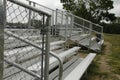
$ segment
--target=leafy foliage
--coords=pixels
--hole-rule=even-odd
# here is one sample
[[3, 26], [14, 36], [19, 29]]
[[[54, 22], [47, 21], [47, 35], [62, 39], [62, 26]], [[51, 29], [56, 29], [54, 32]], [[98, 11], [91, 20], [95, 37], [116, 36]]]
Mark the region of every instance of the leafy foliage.
[[109, 0], [61, 0], [61, 3], [63, 3], [64, 10], [65, 9], [69, 12], [71, 12], [76, 15], [91, 21], [94, 22], [99, 23], [101, 20], [112, 21], [116, 19], [115, 14], [113, 13], [108, 12], [109, 10], [113, 8], [113, 1]]

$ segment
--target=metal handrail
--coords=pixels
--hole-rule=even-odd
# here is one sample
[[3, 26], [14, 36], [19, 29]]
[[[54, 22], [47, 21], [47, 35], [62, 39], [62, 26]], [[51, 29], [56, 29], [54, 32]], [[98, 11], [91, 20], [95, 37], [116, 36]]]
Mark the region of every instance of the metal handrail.
[[[65, 13], [66, 13], [79, 19], [83, 19], [82, 20], [93, 24], [98, 26], [102, 28], [102, 26], [98, 24], [92, 22], [81, 17], [79, 17], [69, 12], [65, 11]], [[63, 11], [61, 10], [57, 9], [60, 11]]]
[[[104, 40], [103, 39], [103, 27], [101, 25], [97, 24], [94, 23], [90, 21], [77, 16], [73, 14], [66, 11], [67, 12], [63, 12], [65, 13], [71, 17], [72, 17], [82, 20], [83, 22], [87, 22], [91, 25], [90, 26], [89, 28], [85, 27], [83, 26], [85, 25], [81, 25], [77, 23], [73, 22], [73, 26], [75, 23], [77, 26], [81, 26], [81, 27], [86, 29], [90, 31], [90, 34], [92, 34], [92, 32], [96, 32], [94, 33], [102, 35], [101, 36], [101, 38], [97, 37], [95, 38], [98, 39], [100, 41]], [[101, 31], [96, 31], [98, 30], [93, 29], [95, 25], [96, 26], [101, 29], [99, 30]], [[61, 12], [62, 15], [63, 11], [58, 9], [57, 9], [58, 12]], [[90, 37], [89, 46], [90, 48], [91, 45], [91, 39]], [[101, 45], [98, 46], [101, 48]]]
[[[42, 48], [37, 44], [33, 43], [33, 42], [23, 38], [15, 34], [14, 34], [11, 32], [7, 30], [3, 31], [6, 32], [4, 33], [15, 38], [22, 41], [23, 42], [24, 42], [40, 50], [42, 50]], [[62, 80], [62, 76], [63, 68], [63, 63], [61, 59], [51, 51], [50, 50], [50, 55], [51, 55], [56, 58], [59, 62], [59, 67], [60, 65], [59, 70], [59, 80]]]
[[102, 35], [103, 34], [99, 32], [89, 28], [85, 27], [83, 27], [84, 26], [77, 23], [73, 23], [77, 25], [90, 30]]
[[[99, 27], [102, 28], [101, 30], [101, 33], [92, 29], [91, 30], [99, 34], [103, 34], [103, 27], [100, 25], [99, 24], [96, 24], [90, 21], [80, 17], [77, 16], [75, 15], [66, 11], [65, 12], [59, 9], [53, 10], [54, 9], [48, 8], [49, 7], [44, 6], [37, 3], [36, 2], [30, 0], [26, 0], [26, 1], [30, 1], [30, 2], [34, 3], [42, 7], [49, 9], [49, 10], [51, 10], [55, 12], [57, 10], [57, 13], [60, 13], [60, 14], [66, 13], [72, 16], [78, 18], [78, 19], [82, 19], [82, 20], [90, 23], [94, 25]], [[87, 28], [85, 27], [87, 29]], [[88, 28], [88, 29], [90, 29]], [[102, 35], [103, 36], [103, 35]], [[103, 38], [103, 37], [102, 37]]]
[[40, 6], [46, 8], [50, 10], [54, 11], [56, 11], [52, 9], [47, 7], [35, 2], [30, 0], [25, 0], [31, 2]]
[[25, 3], [18, 0], [7, 0], [13, 3], [17, 4], [26, 8], [30, 10], [32, 10], [39, 13], [43, 14], [49, 17], [50, 15], [51, 17], [51, 15], [45, 12], [44, 12], [37, 8], [31, 6]]
[[56, 58], [59, 62], [59, 79], [57, 80], [62, 80], [62, 79], [63, 73], [62, 75], [63, 71], [63, 61], [60, 59], [62, 58], [60, 58], [55, 54], [51, 51], [50, 50], [50, 55], [51, 55]]
[[[101, 33], [103, 30], [103, 27], [101, 25], [97, 24], [94, 23], [90, 21], [83, 18], [77, 16], [73, 14], [66, 11], [63, 13], [66, 13], [70, 15], [79, 19], [83, 19], [81, 20], [88, 22], [97, 26], [101, 28], [102, 28], [102, 29]], [[64, 12], [62, 10], [56, 9], [59, 11]], [[62, 14], [62, 13], [61, 12], [61, 14]]]

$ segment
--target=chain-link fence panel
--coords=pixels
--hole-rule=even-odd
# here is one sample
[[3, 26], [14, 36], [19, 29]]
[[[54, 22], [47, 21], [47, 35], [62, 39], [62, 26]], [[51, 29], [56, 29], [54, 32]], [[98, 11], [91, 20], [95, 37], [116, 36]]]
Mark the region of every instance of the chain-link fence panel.
[[[8, 0], [6, 4], [6, 25], [4, 29], [5, 32], [4, 37], [4, 57], [5, 61], [4, 64], [4, 80], [34, 80], [38, 78], [43, 78], [44, 70], [42, 68], [46, 66], [42, 63], [45, 61], [45, 57], [46, 43], [46, 35], [47, 29], [49, 22], [47, 13], [40, 11], [40, 9], [32, 7], [29, 2], [25, 1], [26, 2]], [[40, 47], [38, 48], [32, 45], [36, 45]], [[35, 65], [36, 69], [34, 69], [33, 65]], [[40, 70], [35, 70], [38, 68], [40, 68]], [[39, 65], [36, 65], [36, 63], [39, 63]]]

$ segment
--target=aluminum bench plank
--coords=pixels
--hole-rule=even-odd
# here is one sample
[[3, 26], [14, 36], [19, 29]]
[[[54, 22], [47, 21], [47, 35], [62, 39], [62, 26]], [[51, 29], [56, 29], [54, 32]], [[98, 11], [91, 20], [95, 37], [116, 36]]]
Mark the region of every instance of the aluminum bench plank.
[[[35, 47], [29, 46], [25, 47], [26, 48], [23, 47], [19, 48], [10, 50], [6, 50], [4, 53], [5, 56], [15, 55], [13, 54], [17, 53], [19, 52], [17, 51], [22, 52], [31, 50]], [[61, 42], [57, 41], [56, 42], [52, 42], [51, 41], [50, 46], [54, 47], [54, 45], [57, 45], [62, 44], [66, 41], [59, 41]], [[40, 47], [42, 46], [41, 44]]]
[[65, 43], [67, 41], [64, 41], [60, 40], [62, 41], [57, 41], [53, 42], [50, 44], [51, 46], [61, 44]]
[[101, 50], [100, 46], [104, 43], [104, 40], [100, 40], [102, 41], [96, 42], [89, 48], [96, 51], [100, 51]]
[[82, 35], [78, 34], [80, 35], [75, 35], [70, 37], [71, 40], [75, 41], [79, 41], [89, 36], [89, 34], [80, 34]]
[[[58, 54], [58, 56], [62, 59], [60, 60], [64, 61], [73, 55], [77, 53], [74, 51], [77, 51], [81, 48], [79, 47], [74, 47], [70, 49]], [[41, 67], [37, 67], [41, 65], [41, 62], [39, 62], [35, 64], [29, 67], [28, 66], [28, 70], [31, 70], [38, 71], [42, 68]], [[52, 67], [59, 65], [57, 64], [59, 64], [56, 58], [52, 57], [51, 56], [49, 64], [51, 65], [55, 65], [53, 66]]]
[[[64, 71], [76, 61], [80, 58], [77, 56], [75, 56], [63, 65], [63, 71]], [[59, 73], [59, 69], [57, 67], [57, 69], [49, 74], [49, 80], [52, 80], [57, 77]]]
[[[73, 71], [68, 74], [68, 76], [65, 76], [67, 77], [63, 80], [80, 80], [86, 70], [96, 55], [97, 54], [91, 53], [86, 57], [85, 57], [83, 61], [76, 67], [75, 68]], [[74, 75], [74, 76], [73, 77], [73, 75]]]
[[[63, 78], [62, 76], [63, 80], [64, 80], [65, 77], [73, 70], [74, 70], [75, 67], [79, 65], [78, 64], [83, 60], [82, 58], [78, 58], [77, 60], [70, 65], [66, 67], [66, 68], [63, 72]], [[58, 76], [55, 76], [57, 77], [52, 80], [58, 80]]]
[[95, 38], [96, 37], [89, 38], [91, 37], [88, 37], [84, 39], [79, 41], [79, 45], [80, 44], [84, 46], [89, 46], [90, 40], [91, 38], [91, 44], [93, 40], [94, 42]]
[[95, 51], [100, 51], [100, 45], [96, 42], [94, 42], [93, 45], [90, 46], [90, 50], [91, 49]]

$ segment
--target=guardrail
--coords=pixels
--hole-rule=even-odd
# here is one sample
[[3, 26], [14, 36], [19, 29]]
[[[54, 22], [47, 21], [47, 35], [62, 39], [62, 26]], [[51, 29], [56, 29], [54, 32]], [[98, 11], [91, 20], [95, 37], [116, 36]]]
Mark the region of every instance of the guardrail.
[[[66, 25], [65, 31], [66, 29], [67, 31], [64, 32], [67, 32], [65, 34], [69, 31], [67, 29], [69, 25], [69, 29], [70, 28], [69, 23], [71, 26], [71, 30], [74, 28], [79, 29], [77, 28], [81, 28], [82, 29], [82, 33], [85, 34], [89, 34], [91, 39], [92, 36], [96, 37], [96, 42], [98, 42], [98, 43], [103, 40], [103, 27], [90, 21], [84, 19], [75, 15], [68, 12], [64, 12], [60, 10], [56, 9], [58, 10], [55, 12], [60, 12], [57, 14], [61, 14], [62, 16], [57, 17], [62, 19], [61, 20], [61, 21], [65, 20], [67, 21], [65, 21]], [[92, 42], [90, 38], [89, 43], [89, 47], [92, 46]], [[63, 14], [65, 17], [66, 15], [66, 19], [64, 19], [62, 18]], [[73, 34], [72, 33], [72, 31], [70, 31], [69, 35]], [[100, 50], [101, 49], [101, 45], [99, 45]], [[58, 22], [61, 24], [63, 23]], [[68, 19], [69, 17], [69, 21]], [[80, 34], [79, 32], [78, 34]]]
[[[51, 30], [51, 34], [57, 36], [59, 34], [60, 36], [60, 30], [63, 36], [64, 34], [64, 40], [68, 40], [71, 36], [72, 37], [75, 31], [77, 32], [79, 29], [77, 28], [81, 28], [81, 33], [79, 33], [79, 32], [74, 34], [79, 35], [83, 33], [84, 34], [90, 34], [90, 36], [94, 36], [96, 37], [96, 41], [99, 42], [103, 40], [103, 27], [99, 25], [87, 20], [77, 16], [68, 12], [59, 10], [59, 9], [54, 10], [47, 7], [34, 2], [30, 0], [26, 0], [29, 1], [30, 4], [33, 4], [33, 6], [38, 7], [42, 9], [48, 13], [50, 13], [52, 17], [51, 25], [52, 24]], [[89, 47], [92, 46], [91, 41], [92, 43], [91, 38], [89, 42]], [[101, 50], [101, 45], [99, 45], [99, 46]]]

